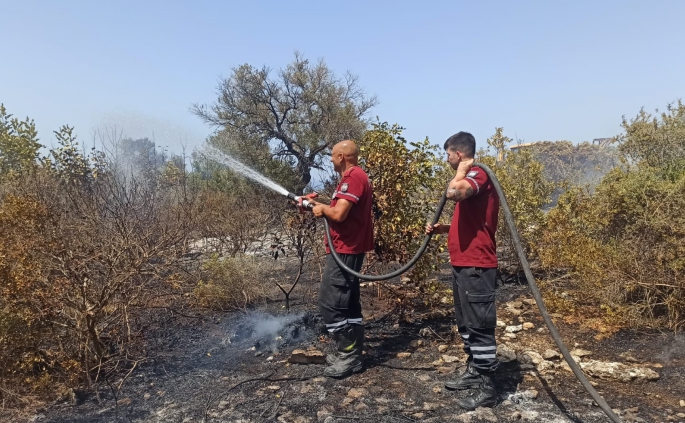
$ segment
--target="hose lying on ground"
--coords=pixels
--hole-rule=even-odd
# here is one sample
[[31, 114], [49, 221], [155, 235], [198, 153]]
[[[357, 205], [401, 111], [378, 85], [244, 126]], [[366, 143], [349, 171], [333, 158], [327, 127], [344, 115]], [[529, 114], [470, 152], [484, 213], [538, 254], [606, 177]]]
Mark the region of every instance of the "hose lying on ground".
[[[581, 369], [573, 359], [556, 328], [543, 301], [541, 294], [538, 288], [526, 257], [518, 234], [513, 216], [508, 206], [504, 193], [494, 172], [486, 165], [479, 163], [475, 164], [484, 170], [492, 182], [500, 200], [500, 206], [503, 211], [505, 220], [510, 231], [515, 248], [534, 298], [547, 327], [553, 339], [576, 377], [605, 414], [615, 423], [621, 423], [621, 419], [617, 416], [590, 383]], [[390, 279], [400, 275], [412, 267], [424, 252], [433, 234], [427, 234], [417, 254], [403, 267], [391, 273], [384, 275], [363, 275], [346, 266], [334, 249], [328, 221], [324, 219], [325, 232], [332, 256], [338, 265], [349, 274], [364, 280], [377, 281]], [[432, 226], [437, 223], [446, 202], [446, 190], [439, 203], [432, 221]]]

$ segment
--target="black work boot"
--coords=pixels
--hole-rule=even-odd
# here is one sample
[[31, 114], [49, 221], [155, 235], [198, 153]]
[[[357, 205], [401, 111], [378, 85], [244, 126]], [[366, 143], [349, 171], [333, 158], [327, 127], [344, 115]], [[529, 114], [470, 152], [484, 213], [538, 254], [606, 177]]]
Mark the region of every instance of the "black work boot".
[[457, 400], [457, 404], [462, 408], [468, 410], [474, 410], [479, 407], [494, 407], [497, 402], [497, 395], [491, 376], [480, 373], [481, 383], [471, 396]]
[[482, 381], [480, 375], [472, 365], [471, 360], [468, 360], [465, 369], [456, 379], [445, 382], [445, 388], [452, 390], [460, 390], [478, 388]]
[[363, 365], [361, 360], [362, 342], [358, 340], [360, 333], [363, 338], [363, 328], [359, 325], [348, 325], [343, 330], [338, 333], [337, 344], [338, 353], [337, 358], [333, 364], [325, 368], [324, 373], [325, 376], [336, 378], [342, 378], [354, 373], [362, 371]]
[[332, 332], [331, 337], [334, 342], [336, 346], [336, 350], [334, 353], [328, 354], [327, 354], [325, 358], [327, 365], [333, 365], [338, 359], [337, 352], [337, 348], [338, 338], [337, 333], [333, 333]]
[[[355, 339], [359, 347], [359, 354], [361, 354], [363, 350], [364, 340], [364, 325], [353, 325], [355, 329]], [[334, 364], [338, 359], [338, 354], [327, 354], [325, 358], [326, 362], [329, 366]], [[337, 343], [337, 338], [336, 334], [333, 334], [333, 338]]]

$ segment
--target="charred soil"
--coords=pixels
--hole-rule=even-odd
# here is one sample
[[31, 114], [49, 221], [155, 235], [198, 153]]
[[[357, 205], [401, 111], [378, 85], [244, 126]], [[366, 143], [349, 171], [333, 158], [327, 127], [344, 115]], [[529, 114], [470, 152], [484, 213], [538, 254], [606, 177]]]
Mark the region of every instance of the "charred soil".
[[[378, 285], [366, 284], [362, 290], [366, 328], [365, 370], [341, 381], [322, 377], [324, 364], [291, 364], [287, 360], [294, 349], [314, 349], [327, 353], [333, 350], [315, 306], [317, 280], [302, 280], [288, 314], [279, 302], [260, 305], [250, 310], [228, 313], [202, 312], [201, 318], [177, 318], [152, 330], [147, 337], [150, 354], [155, 356], [132, 371], [117, 391], [121, 378], [101, 385], [97, 394], [82, 395], [72, 402], [56, 403], [29, 416], [12, 416], [12, 421], [63, 423], [112, 422], [328, 422], [479, 422], [483, 421], [602, 422], [609, 421], [559, 359], [547, 351], [556, 351], [525, 283], [504, 281], [498, 289], [498, 353], [502, 361], [496, 380], [500, 401], [493, 409], [461, 410], [455, 402], [470, 391], [447, 391], [443, 383], [458, 372], [465, 358], [455, 334], [449, 303], [436, 312], [416, 308], [399, 313], [396, 296], [379, 296]], [[623, 382], [609, 378], [590, 378], [604, 397], [626, 422], [685, 421], [677, 414], [685, 412], [685, 338], [669, 333], [621, 331], [598, 341], [596, 331], [557, 315], [554, 319], [569, 348], [586, 351], [580, 361], [597, 360], [650, 368], [660, 375], [657, 381], [632, 380]], [[408, 298], [417, 290], [409, 283], [396, 283], [393, 288]], [[450, 269], [442, 268], [437, 281], [447, 287]], [[515, 327], [526, 323], [524, 330]]]

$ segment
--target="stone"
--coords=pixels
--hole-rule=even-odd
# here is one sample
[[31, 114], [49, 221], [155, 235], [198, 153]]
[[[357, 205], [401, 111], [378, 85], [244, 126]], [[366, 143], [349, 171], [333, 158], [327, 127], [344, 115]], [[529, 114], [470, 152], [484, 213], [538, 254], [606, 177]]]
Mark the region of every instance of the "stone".
[[513, 301], [506, 303], [506, 305], [509, 308], [519, 309], [522, 308], [523, 304], [523, 302], [521, 301]]
[[518, 325], [514, 326], [508, 326], [505, 328], [505, 332], [510, 333], [517, 333], [523, 330], [523, 325]]
[[412, 414], [412, 416], [418, 419], [423, 419], [423, 418], [425, 414], [421, 412], [416, 413]]
[[333, 412], [328, 406], [324, 406], [318, 411], [317, 412], [317, 420], [322, 421], [322, 420], [326, 421], [331, 416]]
[[633, 354], [629, 351], [625, 351], [627, 352], [622, 352], [621, 354], [617, 355], [623, 359], [623, 360], [628, 361], [632, 363], [636, 363], [640, 361], [639, 360], [633, 356]]
[[514, 308], [508, 307], [507, 306], [506, 311], [507, 311], [512, 314], [516, 316], [518, 316], [522, 314], [522, 310]]
[[354, 409], [357, 411], [364, 411], [368, 409], [369, 408], [365, 403], [361, 402], [355, 406]]
[[347, 407], [349, 405], [353, 402], [354, 402], [355, 398], [349, 397], [347, 397], [343, 399], [342, 404], [343, 407]]
[[444, 374], [448, 374], [453, 372], [456, 369], [453, 367], [449, 367], [443, 366], [437, 368], [438, 373]]
[[536, 365], [541, 363], [543, 361], [543, 357], [538, 353], [534, 351], [525, 351], [522, 355], [522, 361], [532, 363]]
[[357, 398], [367, 395], [368, 395], [368, 390], [364, 388], [350, 388], [350, 389], [347, 394], [348, 397]]
[[505, 332], [504, 337], [508, 339], [512, 339], [512, 340], [517, 338], [517, 335], [513, 333], [506, 333]]
[[419, 334], [421, 337], [428, 338], [432, 336], [432, 331], [429, 329], [431, 328], [423, 328], [419, 330]]
[[576, 356], [581, 358], [587, 356], [592, 355], [592, 352], [587, 350], [577, 348], [577, 349], [572, 350], [571, 353], [572, 356]]
[[654, 381], [659, 379], [660, 375], [653, 370], [645, 367], [633, 366], [629, 366], [625, 364], [616, 362], [606, 362], [591, 360], [589, 361], [580, 363], [580, 366], [587, 375], [601, 379], [610, 380], [617, 380], [623, 382], [637, 382]]
[[536, 303], [535, 299], [522, 299], [521, 301], [525, 304], [529, 306], [535, 306], [536, 304]]
[[538, 372], [543, 373], [549, 372], [550, 371], [554, 369], [554, 365], [555, 364], [550, 361], [544, 360], [538, 364], [537, 367]]
[[492, 409], [483, 407], [478, 407], [475, 411], [474, 409], [475, 417], [480, 421], [497, 422], [498, 420]]
[[130, 397], [126, 397], [118, 400], [117, 403], [118, 406], [127, 405], [131, 403], [132, 401]]
[[677, 413], [676, 416], [681, 418], [685, 418], [685, 413]]
[[143, 397], [145, 400], [149, 399], [151, 395], [149, 393], [145, 393]]
[[528, 399], [535, 399], [537, 398], [539, 394], [537, 390], [533, 389], [527, 389], [523, 394], [524, 397]]
[[685, 400], [681, 400], [680, 399], [679, 404], [681, 407], [685, 407]]
[[522, 413], [518, 411], [515, 411], [510, 417], [511, 420], [518, 420], [522, 419]]
[[306, 365], [311, 364], [324, 364], [326, 363], [324, 354], [320, 351], [315, 349], [311, 349], [307, 350], [295, 349], [292, 353], [288, 360], [289, 363], [302, 364]]
[[511, 348], [506, 345], [500, 344], [497, 348], [497, 358], [502, 362], [510, 362], [516, 360], [516, 352]]
[[496, 320], [498, 321], [496, 323], [497, 327], [503, 328], [507, 326], [506, 323], [500, 320]]
[[423, 405], [423, 410], [426, 411], [433, 411], [443, 407], [443, 404], [433, 403], [424, 402]]
[[529, 330], [534, 328], [536, 326], [533, 323], [529, 322], [524, 322], [522, 325], [523, 329], [525, 330]]
[[442, 344], [444, 345], [439, 345], [438, 348], [439, 353], [443, 353], [447, 351], [449, 347], [450, 346], [446, 345]]
[[444, 354], [444, 355], [441, 356], [442, 360], [446, 363], [452, 363], [460, 361], [460, 358], [458, 357]]
[[268, 388], [266, 389], [275, 391], [277, 390], [280, 390], [280, 386], [276, 385], [271, 385], [266, 387]]
[[443, 359], [438, 359], [440, 360], [436, 360], [431, 363], [432, 366], [437, 367], [441, 366], [445, 363], [441, 360]]
[[397, 353], [397, 358], [404, 359], [411, 357], [412, 353], [408, 352], [399, 352], [401, 353]]
[[311, 385], [307, 384], [301, 387], [300, 392], [301, 394], [305, 394], [313, 392], [313, 388]]
[[537, 399], [539, 394], [537, 390], [531, 388], [524, 391], [519, 391], [509, 395], [508, 400], [513, 403], [519, 404], [522, 401], [527, 401]]
[[542, 357], [546, 360], [556, 360], [560, 359], [560, 355], [561, 354], [556, 351], [549, 349], [547, 349], [542, 355]]
[[442, 392], [442, 388], [439, 386], [434, 386], [432, 389], [433, 392], [437, 394], [441, 393]]

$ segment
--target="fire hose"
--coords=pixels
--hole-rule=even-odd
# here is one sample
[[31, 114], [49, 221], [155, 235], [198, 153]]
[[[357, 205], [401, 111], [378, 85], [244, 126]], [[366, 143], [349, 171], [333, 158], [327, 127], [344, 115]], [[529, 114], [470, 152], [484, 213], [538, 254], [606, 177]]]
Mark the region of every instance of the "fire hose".
[[[533, 296], [545, 323], [552, 337], [567, 363], [576, 377], [604, 413], [615, 423], [622, 423], [621, 419], [616, 415], [607, 403], [594, 388], [588, 380], [582, 370], [573, 359], [555, 326], [544, 303], [522, 246], [513, 216], [508, 206], [505, 195], [495, 174], [489, 167], [481, 163], [475, 164], [483, 169], [491, 180], [499, 198], [501, 207], [517, 253]], [[432, 237], [432, 232], [426, 235], [422, 244], [413, 258], [399, 269], [384, 275], [367, 275], [361, 274], [346, 266], [333, 247], [333, 243], [327, 219], [324, 219], [325, 232], [332, 256], [340, 268], [357, 278], [372, 281], [388, 280], [398, 276], [410, 269], [425, 251]], [[431, 225], [435, 225], [438, 221], [445, 205], [447, 189], [445, 190], [436, 209]], [[289, 195], [288, 197], [298, 202], [301, 208], [312, 208], [313, 204], [307, 200], [313, 197]]]

